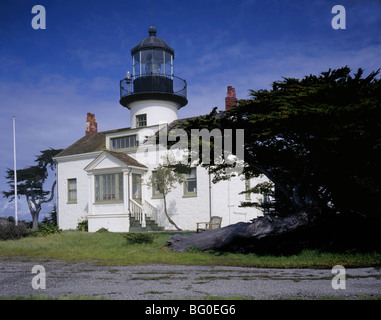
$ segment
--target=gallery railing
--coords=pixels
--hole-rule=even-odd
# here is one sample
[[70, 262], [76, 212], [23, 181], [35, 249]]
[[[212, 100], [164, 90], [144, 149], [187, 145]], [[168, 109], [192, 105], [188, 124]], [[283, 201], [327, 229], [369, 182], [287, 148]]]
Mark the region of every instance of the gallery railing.
[[120, 82], [120, 100], [131, 100], [127, 98], [130, 96], [146, 94], [161, 94], [173, 96], [186, 100], [187, 94], [187, 84], [185, 80], [178, 77], [160, 74], [153, 74], [151, 75], [141, 75], [133, 77], [122, 79]]

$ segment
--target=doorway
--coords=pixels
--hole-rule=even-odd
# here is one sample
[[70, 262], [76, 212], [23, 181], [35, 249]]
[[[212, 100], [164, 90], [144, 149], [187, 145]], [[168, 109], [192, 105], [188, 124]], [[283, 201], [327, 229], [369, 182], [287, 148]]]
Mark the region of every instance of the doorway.
[[142, 193], [141, 174], [132, 173], [132, 199], [141, 205], [142, 203]]

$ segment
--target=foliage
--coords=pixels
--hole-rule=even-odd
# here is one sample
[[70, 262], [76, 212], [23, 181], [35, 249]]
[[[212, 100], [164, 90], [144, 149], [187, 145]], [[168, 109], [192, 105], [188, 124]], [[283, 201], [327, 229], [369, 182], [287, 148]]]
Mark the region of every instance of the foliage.
[[13, 218], [11, 217], [7, 219], [3, 218], [0, 218], [0, 240], [13, 240], [20, 239], [20, 238], [28, 236], [29, 234], [26, 224], [22, 221], [18, 222], [18, 225], [16, 226]]
[[99, 229], [95, 232], [100, 233], [105, 233], [109, 232], [107, 228], [102, 227], [102, 228]]
[[178, 185], [177, 184], [185, 182], [184, 173], [189, 172], [184, 169], [180, 172], [179, 166], [171, 156], [167, 155], [164, 160], [164, 163], [161, 163], [155, 168], [154, 173], [150, 178], [148, 182], [150, 187], [156, 187], [161, 194], [166, 195], [174, 188]]
[[185, 177], [184, 173], [189, 172], [189, 168], [186, 166], [182, 166], [175, 162], [175, 161], [170, 154], [164, 159], [164, 163], [160, 163], [149, 178], [147, 182], [148, 187], [157, 188], [157, 189], [163, 197], [164, 207], [164, 211], [166, 216], [168, 220], [177, 230], [181, 231], [181, 230], [170, 217], [167, 211], [167, 206], [166, 202], [167, 196], [171, 190], [179, 184], [185, 183]]
[[[220, 115], [214, 110], [211, 115], [191, 120], [182, 127], [188, 131], [195, 127], [245, 129], [244, 155], [245, 167], [242, 173], [247, 179], [264, 175], [274, 184], [273, 195], [273, 211], [279, 215], [288, 215], [303, 212], [310, 213], [315, 216], [322, 212], [332, 213], [347, 212], [355, 212], [366, 215], [381, 215], [381, 119], [379, 115], [381, 111], [381, 80], [376, 78], [378, 71], [363, 77], [363, 70], [359, 69], [352, 77], [348, 66], [340, 69], [323, 72], [319, 76], [311, 75], [300, 79], [286, 78], [282, 81], [274, 82], [271, 90], [250, 91], [251, 99], [239, 101], [239, 105]], [[210, 166], [217, 175], [217, 180], [226, 178], [224, 165]], [[254, 186], [251, 192], [258, 190]]]
[[88, 231], [88, 221], [87, 217], [81, 217], [78, 222], [76, 230], [83, 231], [83, 232]]
[[57, 217], [57, 213], [56, 206], [55, 203], [52, 210], [49, 214], [49, 217], [45, 217], [42, 221], [42, 223], [48, 223], [54, 225], [58, 225]]
[[153, 243], [155, 236], [154, 234], [146, 233], [128, 233], [124, 235], [124, 237], [127, 241], [127, 244], [145, 244], [143, 243], [149, 244]]
[[43, 223], [39, 225], [39, 226], [33, 233], [33, 235], [37, 236], [41, 236], [46, 237], [46, 236], [58, 233], [61, 233], [62, 231], [56, 224], [48, 223]]
[[[55, 180], [50, 191], [46, 191], [43, 187], [48, 177], [48, 169], [55, 170], [55, 160], [52, 158], [62, 150], [50, 149], [42, 151], [41, 152], [35, 161], [38, 164], [26, 168], [17, 170], [17, 188], [18, 196], [25, 196], [27, 201], [28, 207], [32, 216], [33, 224], [33, 228], [38, 228], [38, 219], [42, 204], [49, 202], [54, 198], [54, 189], [56, 184]], [[8, 168], [6, 172], [6, 178], [10, 187], [10, 191], [4, 191], [3, 193], [4, 197], [9, 198], [11, 202], [14, 198], [15, 189], [14, 180], [14, 170]]]

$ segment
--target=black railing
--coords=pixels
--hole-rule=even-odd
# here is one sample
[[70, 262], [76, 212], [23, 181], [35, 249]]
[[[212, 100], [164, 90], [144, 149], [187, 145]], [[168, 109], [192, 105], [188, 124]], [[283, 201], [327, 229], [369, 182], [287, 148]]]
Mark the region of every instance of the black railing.
[[187, 95], [187, 85], [186, 81], [182, 79], [175, 76], [169, 76], [161, 74], [156, 75], [147, 75], [132, 77], [129, 79], [126, 78], [120, 81], [120, 99], [136, 94], [155, 93], [160, 93], [173, 95], [178, 96], [186, 99]]

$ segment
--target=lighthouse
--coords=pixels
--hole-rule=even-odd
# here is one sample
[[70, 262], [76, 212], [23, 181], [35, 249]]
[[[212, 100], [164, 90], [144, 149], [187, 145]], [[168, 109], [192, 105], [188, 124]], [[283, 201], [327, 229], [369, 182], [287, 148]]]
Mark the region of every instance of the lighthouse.
[[[157, 185], [153, 186], [145, 181], [154, 181], [159, 163], [166, 163], [163, 158], [169, 150], [178, 162], [183, 163], [183, 155], [188, 155], [188, 146], [182, 138], [187, 136], [179, 135], [180, 139], [174, 148], [166, 149], [164, 144], [179, 133], [177, 125], [164, 126], [164, 123], [171, 124], [178, 119], [178, 110], [187, 105], [187, 85], [186, 81], [174, 75], [174, 50], [164, 41], [157, 37], [156, 27], [151, 26], [148, 31], [148, 37], [142, 40], [131, 50], [132, 68], [120, 82], [120, 104], [129, 110], [131, 126], [98, 132], [98, 125], [93, 114], [88, 112], [86, 123], [86, 135], [60, 152], [55, 158], [57, 162], [57, 205], [59, 226], [63, 229], [75, 229], [78, 220], [87, 216], [89, 233], [104, 228], [112, 232], [142, 232], [164, 230], [173, 230], [174, 224], [184, 230], [198, 230], [199, 221], [214, 221], [216, 217], [219, 222], [216, 226], [223, 226], [233, 223], [249, 221], [263, 214], [256, 207], [240, 209], [240, 204], [248, 199], [240, 192], [249, 186], [264, 182], [263, 178], [254, 181], [244, 180], [238, 175], [212, 185], [213, 174], [201, 166], [192, 166], [187, 174], [184, 174], [184, 181], [164, 199], [169, 205], [165, 213], [163, 207], [163, 195]], [[226, 100], [226, 107], [234, 106], [236, 98], [235, 89], [229, 85]], [[200, 133], [202, 139], [207, 139]], [[209, 138], [215, 133], [210, 133]]]
[[131, 129], [155, 125], [162, 123], [170, 123], [178, 118], [178, 110], [187, 104], [187, 84], [185, 80], [174, 75], [174, 50], [164, 41], [157, 36], [157, 29], [152, 25], [148, 30], [149, 36], [141, 41], [131, 50], [132, 62], [132, 73], [128, 71], [125, 78], [120, 81], [120, 104], [130, 110], [131, 125]]

